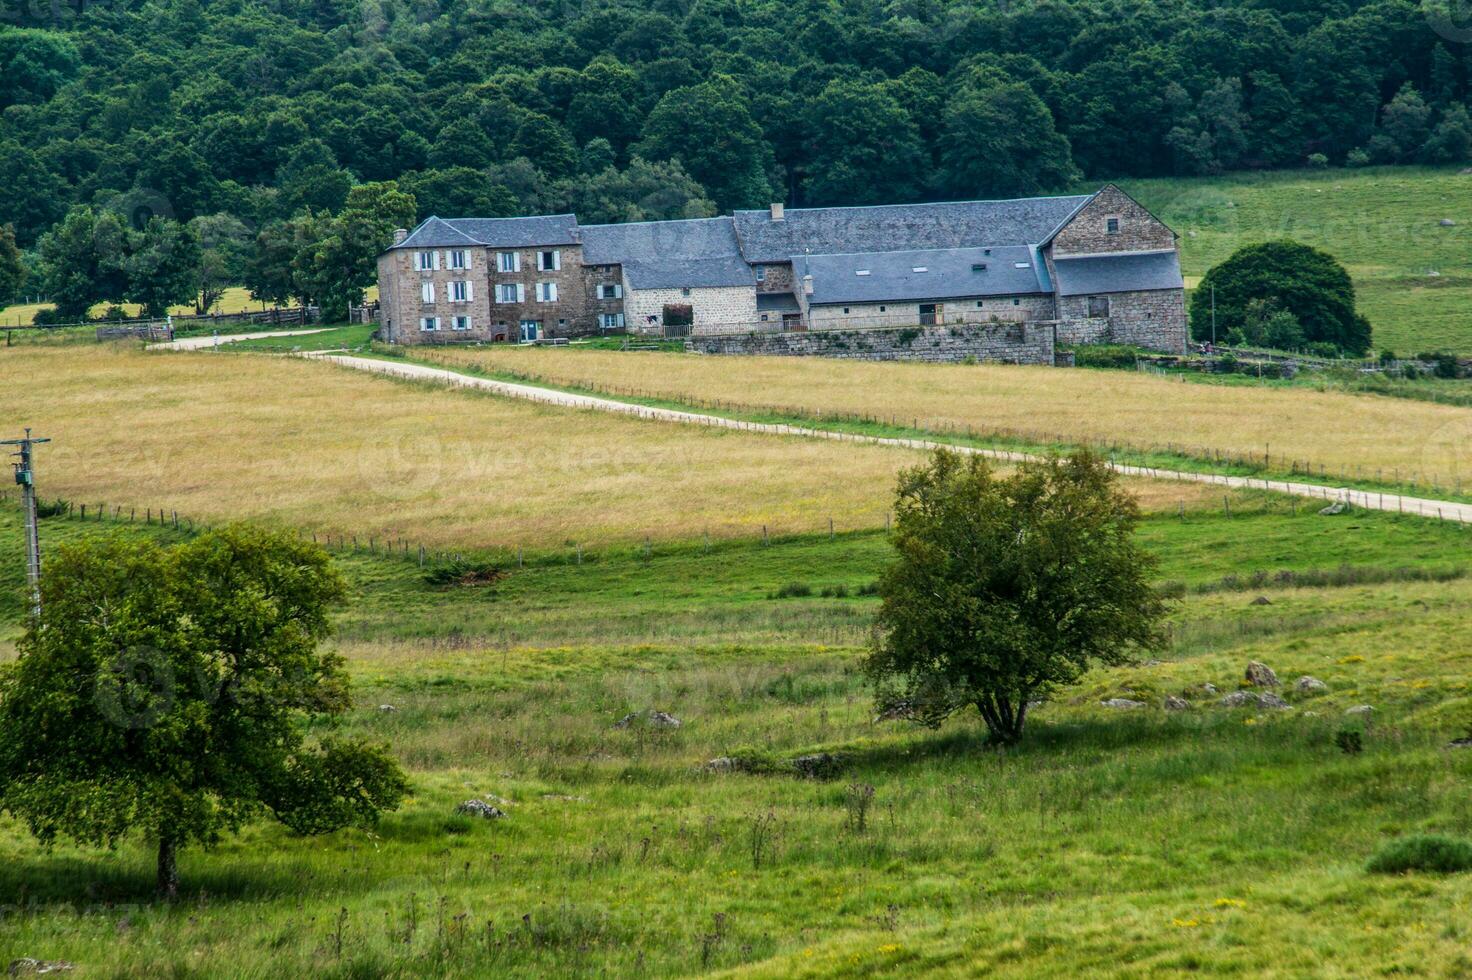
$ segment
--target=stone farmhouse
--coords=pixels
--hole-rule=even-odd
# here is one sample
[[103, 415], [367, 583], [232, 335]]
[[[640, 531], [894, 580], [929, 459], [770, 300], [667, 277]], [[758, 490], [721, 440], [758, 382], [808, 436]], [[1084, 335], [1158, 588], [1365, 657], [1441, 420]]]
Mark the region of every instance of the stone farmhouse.
[[573, 215], [483, 219], [427, 219], [412, 231], [401, 230], [378, 261], [381, 335], [391, 343], [521, 342], [622, 332], [691, 337], [691, 347], [717, 353], [746, 343], [752, 352], [821, 353], [811, 339], [779, 342], [765, 335], [866, 331], [947, 328], [987, 328], [979, 353], [1012, 360], [1048, 360], [1057, 343], [1111, 342], [1181, 353], [1188, 342], [1176, 234], [1119, 188], [1109, 184], [1093, 194], [1012, 200], [788, 210], [782, 204], [717, 218], [582, 226]]

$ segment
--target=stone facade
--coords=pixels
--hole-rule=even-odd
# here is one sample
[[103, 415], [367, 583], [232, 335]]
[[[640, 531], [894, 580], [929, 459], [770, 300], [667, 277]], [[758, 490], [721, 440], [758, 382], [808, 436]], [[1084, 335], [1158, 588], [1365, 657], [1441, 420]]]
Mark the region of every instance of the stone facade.
[[1111, 342], [1111, 326], [1108, 318], [1065, 318], [1058, 321], [1055, 327], [1055, 340], [1057, 344], [1064, 345], [1099, 344]]
[[664, 309], [667, 305], [691, 307], [695, 329], [726, 324], [749, 324], [758, 322], [755, 287], [750, 286], [670, 288], [628, 290], [625, 295], [625, 309], [627, 326], [630, 331], [659, 333], [663, 330]]
[[[1175, 235], [1169, 228], [1117, 187], [1110, 185], [1104, 188], [1060, 229], [1049, 246], [1049, 255], [1072, 255], [1119, 251], [1141, 251], [1175, 249]], [[1111, 218], [1118, 224], [1111, 225]]]
[[[389, 251], [379, 256], [380, 320], [390, 333], [391, 342], [408, 344], [492, 339], [493, 331], [490, 324], [489, 291], [486, 285], [486, 255], [482, 249], [463, 249], [405, 250]], [[453, 299], [454, 283], [465, 283], [465, 299]], [[438, 320], [438, 329], [433, 331], [422, 329], [425, 318]], [[456, 319], [469, 317], [469, 329], [455, 329]], [[417, 268], [420, 254], [428, 255], [428, 269]], [[424, 291], [426, 284], [432, 287], [434, 300], [426, 301]], [[454, 267], [461, 258], [464, 268]]]
[[957, 362], [970, 358], [983, 361], [1052, 366], [1054, 359], [1053, 327], [1050, 323], [1010, 323], [854, 330], [829, 330], [808, 332], [758, 333], [689, 338], [686, 342], [686, 350], [715, 355], [817, 356], [855, 360]]
[[[591, 299], [591, 287], [583, 271], [580, 246], [559, 245], [542, 248], [487, 248], [490, 270], [491, 314], [498, 334], [504, 333], [507, 339], [536, 339], [540, 337], [568, 337], [596, 333], [596, 320]], [[546, 298], [543, 291], [549, 286], [555, 289], [555, 298]], [[519, 293], [520, 301], [507, 295], [513, 292]], [[505, 270], [508, 263], [515, 269]], [[533, 337], [531, 324], [536, 325]]]
[[[1054, 298], [1050, 295], [1026, 295], [1022, 296], [1003, 296], [937, 301], [935, 316], [937, 324], [961, 324], [994, 321], [1017, 322], [1054, 319]], [[858, 327], [915, 326], [922, 322], [920, 304], [912, 302], [878, 304], [820, 305], [808, 307], [808, 320], [811, 330], [841, 329], [847, 326]]]
[[791, 263], [757, 263], [752, 266], [758, 277], [757, 291], [763, 293], [790, 293], [794, 291], [795, 283], [793, 269]]
[[[1185, 348], [1185, 321], [1184, 294], [1182, 290], [1150, 290], [1107, 294], [1108, 308], [1108, 342], [1180, 354]], [[1086, 305], [1072, 306], [1073, 301], [1083, 301], [1088, 297], [1067, 297], [1062, 300], [1061, 317], [1085, 317], [1088, 313]]]

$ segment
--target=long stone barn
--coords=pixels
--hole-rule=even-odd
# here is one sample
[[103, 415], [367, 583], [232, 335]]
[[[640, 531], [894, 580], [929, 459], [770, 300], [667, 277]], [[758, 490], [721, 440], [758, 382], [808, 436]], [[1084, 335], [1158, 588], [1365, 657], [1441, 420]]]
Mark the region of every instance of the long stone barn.
[[378, 261], [381, 336], [391, 344], [525, 342], [625, 333], [688, 337], [688, 348], [709, 353], [812, 354], [880, 359], [983, 359], [1052, 364], [1057, 344], [1111, 342], [1180, 354], [1188, 343], [1176, 233], [1112, 183], [1092, 194], [1008, 200], [786, 210], [782, 204], [715, 218], [581, 226], [574, 215], [426, 220], [413, 230], [400, 230]]

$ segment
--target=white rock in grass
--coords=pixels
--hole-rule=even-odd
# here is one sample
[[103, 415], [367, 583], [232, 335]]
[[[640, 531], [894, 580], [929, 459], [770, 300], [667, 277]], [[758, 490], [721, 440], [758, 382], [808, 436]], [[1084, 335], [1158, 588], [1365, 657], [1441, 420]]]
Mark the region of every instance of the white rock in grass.
[[1218, 703], [1225, 707], [1252, 707], [1262, 709], [1284, 710], [1290, 707], [1283, 699], [1276, 695], [1268, 692], [1261, 693], [1250, 691], [1236, 691], [1222, 698]]
[[1121, 710], [1132, 710], [1146, 708], [1148, 705], [1144, 702], [1136, 700], [1124, 698], [1114, 698], [1101, 701], [1102, 705], [1109, 708]]
[[74, 964], [65, 960], [49, 961], [26, 957], [11, 961], [7, 972], [10, 977], [43, 975], [73, 971]]
[[395, 713], [398, 709], [393, 704], [380, 704], [377, 710], [381, 713]]
[[1305, 675], [1299, 678], [1295, 683], [1295, 690], [1301, 693], [1308, 694], [1321, 693], [1328, 690], [1328, 686], [1323, 682], [1314, 677]]
[[648, 724], [652, 727], [658, 728], [675, 729], [681, 726], [680, 720], [665, 712], [661, 711], [650, 711], [648, 718]]
[[504, 818], [506, 814], [499, 808], [489, 803], [479, 799], [472, 799], [461, 803], [455, 809], [454, 814], [489, 820]]
[[1184, 698], [1174, 695], [1169, 695], [1164, 699], [1163, 706], [1166, 711], [1181, 711], [1190, 710], [1191, 706], [1189, 702]]
[[1373, 713], [1375, 709], [1369, 704], [1352, 707], [1346, 710], [1345, 714], [1352, 716], [1367, 716]]

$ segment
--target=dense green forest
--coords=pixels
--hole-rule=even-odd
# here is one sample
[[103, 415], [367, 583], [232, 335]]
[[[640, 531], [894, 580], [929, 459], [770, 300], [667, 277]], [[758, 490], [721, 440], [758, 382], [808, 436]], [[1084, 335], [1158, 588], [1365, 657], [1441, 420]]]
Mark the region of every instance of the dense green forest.
[[[1087, 178], [1213, 173], [1233, 169], [1469, 159], [1472, 131], [1466, 104], [1472, 72], [1472, 35], [1453, 16], [1401, 0], [1167, 0], [1040, 0], [982, 5], [956, 0], [794, 0], [591, 0], [582, 4], [441, 0], [6, 0], [0, 35], [0, 171], [8, 176], [0, 216], [24, 251], [80, 204], [128, 215], [141, 235], [148, 215], [212, 221], [194, 237], [248, 238], [298, 215], [341, 212], [354, 185], [395, 180], [419, 215], [576, 211], [586, 223], [706, 214], [781, 199], [793, 204], [852, 204], [1035, 193]], [[122, 263], [161, 251], [142, 238], [117, 250]]]

